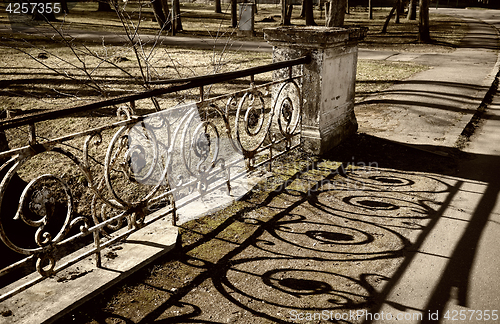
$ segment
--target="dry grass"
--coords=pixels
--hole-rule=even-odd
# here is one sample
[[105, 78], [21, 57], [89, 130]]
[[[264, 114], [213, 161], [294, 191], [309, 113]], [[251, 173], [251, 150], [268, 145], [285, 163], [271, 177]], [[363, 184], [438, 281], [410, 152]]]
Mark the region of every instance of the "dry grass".
[[[13, 35], [0, 31], [1, 40], [2, 50], [0, 54], [0, 66], [2, 73], [0, 100], [3, 109], [18, 111], [30, 111], [79, 104], [85, 101], [98, 99], [103, 93], [107, 98], [145, 89], [137, 59], [130, 47], [103, 45], [94, 43], [86, 47], [75, 41], [75, 47], [80, 50], [88, 71], [92, 71], [92, 77], [101, 88], [101, 94], [97, 91], [84, 72], [82, 62], [78, 61], [69, 48], [42, 36], [19, 34]], [[466, 25], [458, 19], [442, 16], [431, 16], [431, 35], [435, 41], [433, 45], [418, 44], [415, 39], [418, 28], [415, 21], [401, 20], [400, 24], [391, 23], [386, 34], [380, 33], [389, 8], [381, 8], [374, 10], [374, 20], [367, 20], [367, 13], [364, 8], [352, 8], [346, 18], [346, 26], [369, 26], [368, 36], [360, 46], [365, 48], [404, 51], [416, 51], [439, 52], [453, 50], [466, 32]], [[212, 73], [216, 71], [228, 71], [268, 63], [271, 59], [268, 54], [177, 49], [159, 46], [150, 58], [151, 68], [146, 78], [157, 79], [181, 78]], [[212, 6], [195, 3], [183, 3], [181, 7], [184, 31], [178, 36], [230, 37], [234, 39], [240, 38], [230, 27], [229, 7], [224, 3], [222, 15], [214, 13]], [[93, 2], [70, 3], [70, 13], [57, 24], [64, 30], [90, 30], [116, 33], [123, 32], [123, 26], [115, 13], [97, 12], [97, 3]], [[422, 68], [406, 64], [394, 63], [361, 62], [358, 68], [358, 94], [363, 95], [377, 91], [396, 80], [404, 79]], [[264, 28], [277, 26], [279, 22], [279, 5], [258, 5], [255, 27], [257, 36], [243, 39], [262, 40]], [[140, 31], [146, 34], [156, 34], [158, 30], [151, 8], [147, 5], [141, 8]], [[139, 7], [137, 3], [130, 3], [126, 6], [132, 21], [139, 23], [137, 14]], [[103, 64], [93, 71], [100, 61], [84, 52], [96, 53], [114, 64]], [[0, 3], [0, 23], [9, 24], [9, 18], [3, 8], [6, 3]], [[298, 25], [304, 24], [297, 7], [294, 11], [292, 23]], [[50, 56], [35, 63], [28, 55], [35, 57], [46, 52]], [[323, 14], [315, 9], [316, 23], [323, 24]], [[20, 48], [29, 55], [24, 54], [9, 47]], [[53, 67], [54, 71], [47, 69], [42, 64]], [[60, 77], [66, 73], [72, 77]], [[16, 41], [7, 41], [12, 37]]]
[[[48, 70], [28, 56], [12, 49], [6, 49], [0, 53], [0, 59], [3, 77], [0, 98], [3, 110], [7, 110], [14, 114], [23, 114], [29, 112], [74, 106], [97, 100], [103, 96], [79, 80], [88, 80], [81, 72], [74, 69], [66, 69], [54, 59], [43, 60], [43, 63], [61, 68], [61, 72], [70, 71], [76, 79], [69, 79], [60, 74]], [[358, 65], [357, 88], [357, 97], [361, 98], [386, 88], [398, 80], [402, 80], [423, 69], [423, 67], [406, 63], [394, 63], [371, 61], [360, 61]], [[157, 71], [164, 79], [172, 79], [212, 73], [216, 67], [213, 63], [215, 54], [211, 51], [178, 49], [163, 49], [165, 56], [156, 60], [162, 68]], [[109, 97], [128, 94], [134, 91], [146, 90], [141, 86], [140, 73], [135, 60], [131, 55], [125, 55], [128, 61], [119, 62], [118, 65], [137, 78], [130, 78], [121, 70], [108, 66], [102, 66], [93, 76], [105, 90]], [[268, 53], [243, 53], [227, 52], [222, 60], [221, 71], [237, 70], [243, 68], [269, 63], [272, 59]], [[58, 130], [57, 134], [79, 131], [84, 127], [97, 126], [97, 119], [102, 120], [106, 115], [108, 120], [114, 113], [111, 109], [108, 113], [101, 111], [86, 118], [80, 116], [75, 118], [83, 118], [82, 122], [72, 123], [52, 121], [53, 127], [48, 127], [50, 134], [54, 134], [54, 129]], [[164, 107], [172, 106], [183, 101], [195, 100], [199, 97], [198, 89], [163, 97]], [[242, 85], [232, 83], [214, 86], [211, 90], [212, 95], [219, 95], [239, 89]], [[75, 60], [68, 48], [51, 48], [45, 47], [46, 51], [67, 61]], [[142, 113], [153, 112], [154, 108], [149, 100], [144, 100], [137, 105]], [[15, 147], [22, 143], [26, 144], [26, 137], [14, 132], [11, 144]], [[271, 75], [268, 73], [257, 78], [260, 82], [271, 81]], [[52, 137], [41, 128], [38, 135]], [[32, 49], [31, 54], [36, 57], [41, 49]], [[102, 49], [97, 46], [90, 48], [95, 51]], [[90, 63], [89, 68], [94, 67]]]
[[383, 90], [386, 89], [398, 81], [406, 79], [417, 73], [428, 69], [428, 67], [408, 62], [395, 62], [379, 61], [363, 60], [358, 62], [358, 67], [356, 81], [356, 102], [362, 101], [369, 96], [374, 95]]

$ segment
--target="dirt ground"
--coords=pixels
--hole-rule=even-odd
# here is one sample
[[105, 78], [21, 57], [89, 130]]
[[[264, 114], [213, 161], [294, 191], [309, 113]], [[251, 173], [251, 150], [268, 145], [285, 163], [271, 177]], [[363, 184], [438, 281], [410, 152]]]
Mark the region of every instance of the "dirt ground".
[[299, 152], [293, 158], [275, 163], [273, 175], [236, 204], [227, 209], [201, 219], [181, 225], [181, 236], [178, 249], [127, 281], [81, 307], [56, 323], [285, 323], [294, 322], [321, 323], [325, 322], [359, 323], [363, 318], [354, 316], [355, 312], [368, 309], [406, 255], [412, 253], [411, 246], [439, 208], [441, 198], [448, 192], [447, 176], [457, 173], [457, 157], [443, 157], [387, 142], [364, 134], [357, 134], [322, 160], [313, 159]]

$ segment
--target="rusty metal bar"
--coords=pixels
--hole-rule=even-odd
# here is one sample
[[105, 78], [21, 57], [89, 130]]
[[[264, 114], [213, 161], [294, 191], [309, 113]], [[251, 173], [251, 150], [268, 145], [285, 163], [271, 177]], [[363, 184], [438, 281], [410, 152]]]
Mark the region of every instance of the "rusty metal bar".
[[196, 85], [209, 85], [209, 84], [225, 82], [233, 79], [246, 77], [254, 75], [268, 72], [297, 65], [306, 64], [311, 62], [311, 56], [304, 56], [300, 58], [291, 60], [277, 62], [266, 65], [249, 68], [238, 71], [207, 75], [180, 79], [164, 80], [150, 81], [149, 84], [172, 84], [190, 82], [198, 84]]

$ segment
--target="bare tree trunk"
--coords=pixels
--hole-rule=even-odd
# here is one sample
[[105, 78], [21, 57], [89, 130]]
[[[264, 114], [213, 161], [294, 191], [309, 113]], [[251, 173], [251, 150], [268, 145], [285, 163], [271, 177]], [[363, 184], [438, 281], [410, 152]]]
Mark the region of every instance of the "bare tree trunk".
[[172, 14], [171, 14], [168, 2], [168, 0], [160, 0], [163, 13], [166, 18], [166, 21], [164, 26], [163, 29], [167, 31], [171, 29], [172, 27]]
[[325, 12], [326, 12], [325, 16], [326, 20], [325, 22], [325, 26], [330, 27], [343, 27], [344, 23], [346, 6], [347, 4], [345, 0], [332, 0], [325, 3]]
[[293, 4], [289, 4], [290, 0], [281, 0], [281, 16], [280, 25], [285, 26], [287, 26], [291, 24], [291, 16], [293, 8]]
[[61, 0], [61, 9], [63, 13], [68, 14], [69, 12], [68, 3], [67, 5], [67, 0]]
[[293, 8], [293, 4], [290, 3], [289, 5], [288, 3], [287, 10], [285, 18], [288, 23], [288, 25], [291, 25], [291, 20]]
[[231, 3], [231, 25], [234, 29], [235, 28], [238, 26], [237, 15], [237, 0], [231, 0], [230, 5]]
[[307, 26], [316, 26], [316, 24], [314, 20], [313, 3], [313, 1], [311, 0], [303, 0], [305, 13], [305, 22]]
[[396, 12], [395, 10], [396, 16], [395, 23], [398, 24], [400, 23], [401, 4], [401, 0], [398, 0], [396, 6]]
[[409, 20], [416, 20], [416, 10], [417, 0], [410, 0], [408, 7], [408, 11], [407, 18]]
[[332, 12], [331, 13], [332, 5], [330, 1], [328, 1], [324, 3], [325, 9], [325, 26], [328, 27], [333, 27]]
[[167, 31], [171, 29], [172, 25], [172, 16], [169, 9], [168, 0], [153, 0], [152, 3], [153, 12], [160, 28]]
[[167, 18], [163, 10], [162, 1], [160, 0], [154, 0], [151, 2], [152, 6], [154, 15], [157, 22], [159, 24], [160, 28], [164, 28], [165, 27], [167, 22]]
[[373, 19], [373, 13], [372, 0], [368, 0], [368, 9], [369, 15], [368, 19], [371, 19], [369, 20]]
[[[42, 15], [38, 10], [34, 10], [32, 16], [32, 20], [41, 21], [43, 21], [56, 22], [57, 20], [53, 11], [49, 12], [45, 11]], [[51, 3], [47, 0], [43, 0], [43, 1], [38, 2], [44, 5], [42, 6], [46, 6], [47, 3]]]
[[99, 2], [98, 0], [98, 7], [97, 11], [100, 12], [109, 12], [113, 11], [113, 8], [111, 7], [109, 2], [104, 0], [100, 0]]
[[381, 33], [386, 33], [390, 20], [391, 19], [393, 15], [396, 10], [400, 0], [395, 0], [395, 3], [390, 12], [388, 16], [387, 17], [382, 30]]
[[179, 0], [173, 0], [172, 3], [172, 29], [176, 32], [181, 31], [183, 30], [182, 25], [180, 8], [180, 4]]
[[215, 0], [215, 13], [222, 13], [221, 0]]
[[424, 43], [430, 43], [431, 39], [430, 37], [429, 22], [429, 0], [420, 0], [419, 5], [419, 28], [418, 41]]

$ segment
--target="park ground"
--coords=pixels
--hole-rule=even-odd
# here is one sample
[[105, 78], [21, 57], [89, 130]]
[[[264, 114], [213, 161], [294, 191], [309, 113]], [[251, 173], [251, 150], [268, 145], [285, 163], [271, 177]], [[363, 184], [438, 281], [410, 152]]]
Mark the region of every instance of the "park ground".
[[[419, 232], [435, 215], [440, 203], [436, 196], [449, 189], [449, 178], [457, 174], [460, 155], [440, 155], [386, 141], [360, 132], [325, 157], [317, 158], [299, 152], [276, 163], [272, 174], [240, 201], [226, 209], [180, 226], [180, 241], [177, 250], [138, 273], [125, 283], [121, 283], [61, 319], [59, 323], [179, 323], [183, 322], [212, 323], [256, 323], [289, 322], [295, 316], [310, 316], [319, 310], [329, 310], [329, 316], [346, 314], [353, 310], [369, 309], [373, 304], [379, 290], [411, 251], [411, 245]], [[399, 25], [391, 24], [388, 35], [378, 33], [388, 9], [377, 9], [375, 21], [367, 21], [365, 11], [357, 8], [347, 19], [348, 24], [369, 26], [370, 32], [360, 48], [422, 53], [447, 53], [453, 51], [467, 31], [467, 25], [459, 19], [443, 16], [432, 16], [433, 45], [416, 43], [417, 24], [403, 20]], [[33, 107], [33, 89], [40, 93], [58, 83], [45, 84], [39, 80], [31, 84], [28, 76], [21, 84], [8, 81], [19, 78], [18, 71], [35, 72], [29, 66], [31, 60], [11, 47], [3, 53], [2, 68], [7, 80], [0, 98], [4, 104], [23, 112]], [[424, 65], [402, 62], [359, 61], [356, 96], [359, 101], [376, 94], [396, 83], [428, 68]], [[214, 16], [206, 7], [189, 5], [184, 23], [185, 30], [180, 36], [208, 36], [223, 29], [207, 26], [195, 27], [201, 11], [206, 16]], [[270, 58], [269, 54], [230, 53], [227, 68], [259, 64]], [[172, 50], [185, 60], [181, 66], [194, 66], [203, 74], [204, 64], [196, 65], [192, 62], [204, 56], [211, 56], [213, 52], [179, 49]], [[70, 56], [67, 51], [51, 44], [43, 44], [32, 38], [38, 52], [40, 46]], [[275, 16], [276, 7], [267, 11], [263, 5], [256, 20]], [[38, 105], [38, 109], [47, 109], [68, 99], [62, 98], [37, 101], [50, 103], [47, 107]], [[24, 95], [19, 102], [12, 101], [12, 92], [19, 96], [20, 90]], [[45, 77], [43, 68], [36, 71], [42, 81]], [[100, 23], [97, 19], [89, 28], [99, 28]], [[72, 28], [83, 28], [76, 20]], [[195, 18], [192, 26], [189, 22], [190, 14]], [[96, 99], [89, 96], [83, 100]]]

